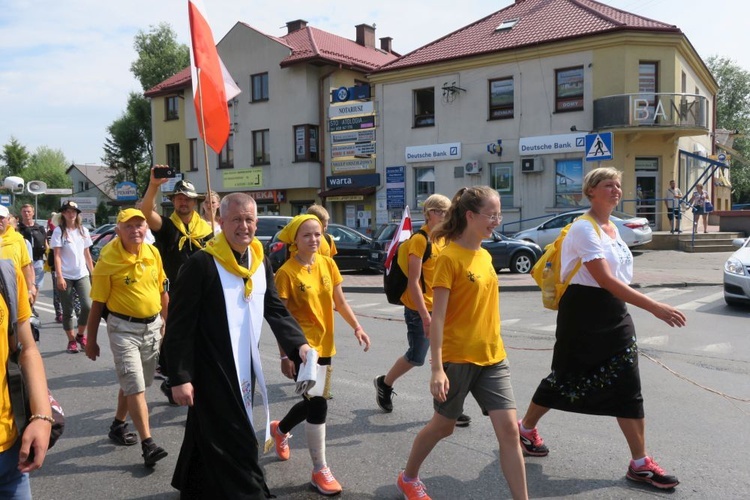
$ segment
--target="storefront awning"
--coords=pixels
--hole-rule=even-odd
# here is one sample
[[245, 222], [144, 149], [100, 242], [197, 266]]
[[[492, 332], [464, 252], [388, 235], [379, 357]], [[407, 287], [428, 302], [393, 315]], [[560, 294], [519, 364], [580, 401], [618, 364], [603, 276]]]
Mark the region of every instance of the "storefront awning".
[[366, 195], [374, 194], [376, 190], [376, 186], [368, 186], [370, 187], [348, 188], [335, 188], [319, 192], [319, 196], [322, 198], [326, 198], [334, 196]]

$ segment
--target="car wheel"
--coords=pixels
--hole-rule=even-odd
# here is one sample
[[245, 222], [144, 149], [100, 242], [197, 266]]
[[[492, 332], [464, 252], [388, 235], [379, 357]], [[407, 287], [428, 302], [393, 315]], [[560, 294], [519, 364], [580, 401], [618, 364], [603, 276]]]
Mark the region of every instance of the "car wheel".
[[510, 263], [510, 271], [513, 273], [520, 273], [524, 274], [530, 272], [534, 264], [534, 260], [531, 254], [527, 252], [520, 252], [514, 255]]

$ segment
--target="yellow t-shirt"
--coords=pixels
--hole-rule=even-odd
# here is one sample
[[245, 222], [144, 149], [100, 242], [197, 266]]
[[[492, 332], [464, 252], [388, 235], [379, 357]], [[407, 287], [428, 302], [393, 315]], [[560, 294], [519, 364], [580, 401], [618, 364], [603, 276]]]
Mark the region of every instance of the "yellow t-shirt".
[[331, 238], [330, 245], [327, 239], [331, 236], [329, 234], [327, 238], [325, 234], [322, 234], [320, 244], [318, 249], [318, 253], [325, 256], [333, 258], [337, 253], [337, 251], [334, 240]]
[[8, 226], [5, 233], [2, 235], [0, 243], [0, 258], [12, 260], [17, 267], [21, 268], [32, 263], [25, 241], [22, 235], [16, 231], [13, 227]]
[[[158, 250], [152, 245], [143, 243], [137, 257], [124, 250], [120, 238], [115, 238], [103, 248], [92, 276], [91, 299], [106, 304], [109, 310], [124, 315], [139, 318], [146, 318], [161, 312], [161, 296], [166, 278]], [[143, 266], [142, 273], [138, 276], [136, 266]]]
[[469, 363], [484, 366], [495, 364], [505, 359], [506, 355], [500, 331], [499, 297], [497, 276], [493, 267], [490, 254], [483, 249], [476, 251], [466, 249], [452, 241], [443, 250], [437, 260], [432, 288], [446, 288], [450, 290], [443, 335], [442, 356], [444, 362]]
[[280, 298], [287, 300], [287, 308], [292, 315], [299, 323], [311, 347], [317, 350], [321, 357], [333, 357], [336, 352], [334, 341], [334, 309], [333, 288], [344, 281], [333, 259], [317, 254], [314, 264], [309, 269], [294, 258], [289, 259], [276, 273], [275, 282]]
[[[5, 340], [0, 341], [0, 357], [3, 361], [0, 365], [0, 453], [8, 450], [16, 441], [18, 432], [15, 426], [11, 405], [8, 381], [6, 371], [6, 364], [9, 354], [8, 320], [9, 316], [7, 303], [0, 296], [0, 331]], [[26, 282], [20, 269], [16, 266], [16, 277], [18, 312], [18, 323], [28, 320], [31, 315], [31, 309], [28, 299], [28, 292]]]
[[[422, 265], [422, 273], [425, 286], [423, 296], [426, 307], [428, 311], [432, 311], [433, 295], [432, 284], [436, 262], [438, 257], [445, 245], [442, 239], [440, 241], [431, 243], [431, 255]], [[421, 234], [416, 233], [408, 240], [401, 244], [398, 251], [397, 262], [404, 273], [408, 278], [408, 268], [409, 256], [413, 255], [422, 260], [425, 253], [427, 245], [427, 241]], [[402, 303], [407, 307], [413, 310], [417, 310], [417, 306], [411, 298], [407, 288], [401, 298]], [[430, 237], [431, 229], [426, 224], [421, 229]]]

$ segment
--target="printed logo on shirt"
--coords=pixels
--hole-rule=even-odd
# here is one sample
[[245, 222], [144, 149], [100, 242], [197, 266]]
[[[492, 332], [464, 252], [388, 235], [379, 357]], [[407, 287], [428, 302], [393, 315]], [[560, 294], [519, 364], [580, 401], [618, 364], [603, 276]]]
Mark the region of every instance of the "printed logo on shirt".
[[298, 281], [296, 285], [296, 286], [301, 293], [306, 293], [307, 289], [308, 289], [312, 288], [308, 285], [307, 285], [300, 281]]
[[325, 275], [322, 279], [322, 283], [323, 287], [326, 291], [330, 291], [332, 289], [330, 277], [326, 276]]
[[473, 283], [481, 279], [481, 275], [475, 274], [471, 271], [468, 271], [467, 273], [467, 277], [469, 281]]

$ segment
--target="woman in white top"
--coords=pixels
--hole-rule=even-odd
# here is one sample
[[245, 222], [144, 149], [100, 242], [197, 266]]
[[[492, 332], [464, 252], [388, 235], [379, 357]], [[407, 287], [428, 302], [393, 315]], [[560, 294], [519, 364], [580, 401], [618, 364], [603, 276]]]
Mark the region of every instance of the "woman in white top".
[[[79, 352], [78, 343], [81, 349], [85, 348], [87, 341], [85, 334], [89, 311], [91, 306], [90, 291], [90, 275], [93, 269], [93, 263], [89, 249], [93, 245], [88, 231], [82, 224], [80, 210], [75, 202], [69, 201], [61, 207], [60, 225], [53, 232], [50, 244], [54, 252], [55, 270], [55, 285], [59, 291], [63, 310], [63, 326], [68, 338], [67, 352], [72, 353]], [[73, 298], [73, 290], [75, 290], [80, 300], [81, 312], [77, 319], [78, 331], [76, 336], [74, 331], [73, 320], [74, 305]]]
[[691, 204], [693, 208], [693, 214], [694, 218], [693, 225], [693, 232], [697, 234], [698, 220], [702, 218], [704, 233], [707, 233], [707, 215], [708, 213], [705, 209], [705, 204], [708, 199], [708, 195], [706, 191], [704, 191], [703, 184], [699, 183], [695, 185], [696, 191], [692, 193]]
[[635, 330], [626, 302], [648, 311], [671, 326], [684, 326], [686, 322], [684, 314], [671, 306], [657, 302], [628, 286], [633, 277], [633, 256], [609, 217], [622, 196], [621, 173], [613, 167], [592, 169], [584, 178], [583, 191], [592, 205], [587, 214], [598, 224], [586, 219], [580, 219], [573, 223], [562, 244], [561, 279], [566, 278], [580, 258], [582, 264], [560, 301], [551, 373], [539, 385], [524, 417], [519, 423], [522, 447], [528, 456], [546, 456], [549, 451], [536, 429], [537, 423], [551, 408], [571, 412], [615, 417], [629, 445], [631, 458], [626, 475], [628, 480], [644, 482], [661, 489], [668, 489], [680, 484], [676, 477], [669, 475], [647, 455], [645, 443], [645, 425]]

